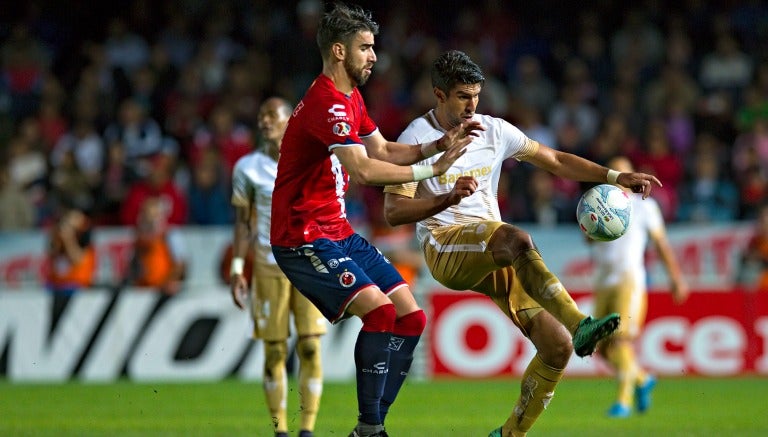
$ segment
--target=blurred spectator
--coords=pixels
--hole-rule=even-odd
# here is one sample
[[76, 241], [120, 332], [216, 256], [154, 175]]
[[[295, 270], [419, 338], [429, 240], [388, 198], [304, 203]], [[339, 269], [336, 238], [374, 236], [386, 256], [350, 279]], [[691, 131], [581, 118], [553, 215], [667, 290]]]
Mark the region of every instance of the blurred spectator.
[[130, 185], [121, 206], [120, 215], [121, 224], [131, 226], [136, 225], [142, 206], [147, 199], [156, 197], [162, 200], [163, 211], [166, 215], [165, 220], [172, 225], [181, 225], [187, 223], [188, 205], [185, 193], [175, 182], [173, 178], [174, 170], [174, 156], [163, 154], [157, 154], [150, 160], [149, 175]]
[[695, 141], [695, 124], [693, 115], [681, 99], [673, 98], [668, 100], [662, 116], [666, 125], [667, 135], [671, 150], [678, 155], [684, 160], [691, 154]]
[[158, 38], [158, 42], [165, 50], [172, 65], [179, 69], [186, 65], [190, 61], [194, 54], [196, 47], [196, 42], [191, 33], [191, 16], [177, 10], [169, 14], [168, 21], [163, 27]]
[[160, 109], [161, 103], [161, 97], [157, 91], [157, 77], [154, 70], [148, 65], [143, 65], [136, 69], [129, 78], [130, 82], [130, 98], [141, 106], [145, 114], [151, 119], [159, 122], [155, 116], [163, 114]]
[[218, 152], [212, 149], [207, 149], [196, 166], [191, 169], [191, 182], [188, 189], [189, 215], [188, 224], [199, 225], [218, 225], [231, 224], [234, 218], [229, 196], [230, 190], [228, 181], [224, 176], [224, 170]]
[[204, 124], [198, 99], [193, 96], [187, 96], [185, 95], [174, 101], [173, 106], [174, 108], [172, 112], [166, 114], [164, 130], [180, 144], [180, 157], [184, 162], [189, 162], [195, 133], [201, 129]]
[[109, 226], [116, 226], [121, 224], [120, 215], [121, 209], [129, 189], [129, 181], [135, 180], [125, 162], [124, 152], [122, 143], [117, 142], [107, 146], [106, 159], [101, 177], [102, 181], [101, 193], [96, 199], [97, 203], [95, 208], [98, 224]]
[[258, 106], [262, 96], [254, 85], [253, 75], [249, 68], [248, 64], [241, 62], [234, 62], [227, 68], [224, 86], [220, 94], [220, 102], [224, 105], [232, 109], [234, 119], [238, 122], [252, 128], [256, 122], [257, 118]]
[[742, 252], [740, 258], [740, 264], [738, 270], [738, 282], [751, 291], [768, 291], [768, 204], [764, 204], [760, 209], [756, 217], [754, 224], [754, 228], [746, 246]]
[[[629, 133], [634, 137], [640, 137], [644, 130], [647, 119], [646, 115], [640, 110], [640, 100], [636, 88], [626, 85], [615, 85], [610, 91], [605, 102], [603, 102], [601, 112], [604, 117], [614, 117], [618, 116], [624, 119], [626, 125]], [[626, 153], [634, 153], [633, 149]]]
[[0, 163], [0, 206], [0, 233], [10, 231], [24, 230], [31, 229], [35, 224], [35, 213], [33, 205], [31, 201], [20, 186], [12, 180], [9, 174], [7, 163], [4, 161]]
[[[588, 150], [587, 157], [596, 162], [604, 165], [611, 159], [619, 155], [630, 155], [636, 152], [639, 147], [639, 140], [630, 132], [626, 118], [622, 115], [618, 113], [607, 114], [602, 120], [602, 123], [597, 135]], [[582, 187], [584, 191], [588, 188]]]
[[[549, 114], [549, 124], [556, 132], [560, 132], [564, 128], [572, 127], [576, 129], [581, 145], [592, 141], [596, 133], [599, 125], [599, 115], [595, 108], [584, 101], [584, 96], [580, 87], [575, 84], [565, 84], [561, 90], [561, 95], [559, 99], [553, 106]], [[565, 150], [559, 143], [556, 148], [572, 153], [579, 153], [579, 151], [569, 150]]]
[[[193, 64], [181, 68], [179, 78], [173, 89], [168, 93], [164, 107], [164, 111], [166, 115], [166, 123], [172, 123], [169, 120], [175, 117], [182, 103], [186, 104], [194, 108], [194, 112], [195, 116], [205, 119], [216, 104], [218, 97], [217, 95], [206, 90], [204, 86], [201, 72], [199, 68]], [[185, 149], [186, 144], [182, 142], [182, 152], [183, 156], [187, 156], [187, 152]]]
[[612, 36], [610, 41], [611, 47], [611, 57], [616, 65], [632, 65], [640, 71], [649, 72], [653, 70], [663, 57], [664, 53], [664, 40], [662, 32], [649, 18], [646, 10], [641, 7], [632, 7], [624, 17], [624, 21], [619, 28]]
[[522, 222], [533, 223], [544, 226], [553, 226], [557, 224], [574, 221], [575, 202], [556, 190], [556, 177], [541, 169], [535, 168], [530, 171], [528, 190], [522, 198], [518, 198], [515, 204], [513, 215], [513, 222]]
[[575, 88], [579, 100], [591, 106], [598, 102], [599, 92], [598, 87], [591, 75], [591, 73], [585, 61], [578, 57], [570, 57], [565, 63], [563, 67], [563, 73], [562, 82]]
[[670, 20], [669, 28], [665, 44], [665, 54], [664, 61], [667, 68], [679, 69], [690, 76], [695, 74], [695, 56], [690, 34], [685, 25], [684, 20], [679, 17], [675, 17]]
[[674, 103], [682, 111], [686, 113], [693, 113], [700, 98], [701, 92], [694, 78], [689, 75], [685, 70], [678, 66], [672, 65], [665, 65], [662, 69], [660, 75], [650, 81], [645, 90], [643, 103], [646, 115], [650, 117], [661, 114], [668, 109], [670, 104]]
[[726, 222], [735, 220], [738, 212], [738, 192], [736, 186], [730, 181], [720, 176], [720, 164], [715, 154], [705, 153], [698, 153], [695, 157], [693, 172], [690, 178], [681, 185], [677, 220], [704, 223]]
[[510, 94], [535, 110], [544, 113], [553, 105], [557, 98], [557, 88], [552, 80], [544, 74], [540, 60], [534, 56], [530, 55], [520, 57], [517, 61], [514, 76], [510, 78], [509, 83]]
[[673, 221], [678, 205], [678, 189], [684, 175], [684, 168], [682, 158], [671, 149], [665, 122], [658, 118], [651, 121], [646, 130], [643, 147], [630, 157], [636, 165], [637, 171], [653, 174], [662, 182], [663, 187], [654, 187], [653, 196], [658, 202], [666, 221]]
[[125, 19], [120, 16], [116, 16], [108, 22], [107, 29], [108, 34], [105, 44], [106, 59], [111, 67], [121, 69], [126, 76], [130, 76], [137, 69], [146, 64], [149, 58], [149, 48], [146, 41], [141, 35], [134, 33], [129, 29]]
[[587, 12], [582, 15], [581, 24], [581, 30], [578, 36], [576, 54], [579, 58], [583, 60], [589, 71], [590, 76], [599, 84], [609, 83], [611, 79], [612, 67], [606, 52], [606, 42], [600, 31], [600, 18], [595, 12]]
[[314, 73], [322, 69], [321, 57], [317, 56], [317, 45], [316, 41], [317, 29], [325, 3], [319, 0], [301, 0], [296, 3], [295, 18], [296, 22], [294, 27], [282, 34], [272, 43], [272, 56], [278, 65], [282, 66], [283, 71], [291, 71], [290, 75], [277, 74], [274, 80], [278, 82], [289, 82], [282, 86], [289, 92], [284, 96], [291, 101], [298, 101], [317, 75]]
[[64, 212], [59, 220], [52, 228], [49, 235], [49, 243], [47, 251], [46, 287], [56, 293], [70, 294], [80, 289], [93, 286], [96, 272], [96, 252], [91, 240], [91, 226], [88, 218], [80, 210], [72, 209]]
[[63, 114], [59, 103], [53, 99], [45, 99], [41, 102], [37, 116], [37, 123], [39, 127], [41, 138], [45, 147], [45, 151], [50, 151], [62, 136], [69, 128], [67, 119]]
[[732, 168], [735, 180], [739, 188], [740, 210], [739, 218], [751, 219], [755, 218], [760, 205], [768, 201], [768, 117], [754, 119], [750, 125], [745, 126], [745, 130], [735, 138], [732, 151]]
[[738, 42], [734, 36], [729, 34], [721, 34], [716, 41], [714, 50], [704, 55], [700, 68], [700, 80], [705, 91], [723, 90], [731, 93], [733, 98], [737, 98], [742, 90], [747, 86], [751, 79], [754, 66], [751, 58], [741, 50]]
[[163, 199], [158, 197], [149, 197], [144, 200], [140, 207], [140, 211], [134, 229], [133, 253], [123, 285], [151, 288], [165, 295], [173, 295], [181, 291], [186, 272], [187, 262], [186, 248], [182, 235], [168, 223]]
[[106, 149], [103, 141], [92, 121], [87, 119], [77, 119], [70, 130], [66, 131], [55, 144], [51, 152], [50, 161], [53, 168], [60, 166], [64, 157], [68, 153], [72, 153], [75, 165], [96, 187], [101, 178], [106, 158]]
[[516, 121], [516, 125], [527, 137], [539, 142], [539, 143], [557, 145], [556, 137], [554, 132], [549, 126], [544, 123], [542, 113], [536, 108], [516, 99], [512, 93], [509, 106], [510, 110], [510, 118]]
[[87, 212], [93, 211], [94, 207], [94, 202], [95, 190], [100, 181], [97, 179], [90, 179], [85, 173], [81, 171], [77, 163], [73, 150], [67, 150], [60, 155], [58, 165], [52, 169], [50, 176], [50, 197], [49, 201], [53, 203], [54, 208], [58, 207], [77, 208], [82, 211]]
[[48, 220], [45, 204], [47, 197], [46, 183], [48, 178], [48, 165], [44, 153], [22, 137], [17, 135], [12, 138], [7, 146], [7, 169], [11, 182], [21, 188], [27, 198], [31, 201], [35, 208], [35, 221], [37, 225], [43, 224]]
[[150, 59], [148, 66], [154, 78], [154, 86], [151, 93], [152, 105], [152, 112], [149, 114], [158, 121], [161, 125], [164, 124], [166, 115], [163, 110], [167, 97], [178, 81], [179, 74], [179, 70], [171, 61], [171, 56], [166, 47], [160, 44], [156, 44], [151, 47]]
[[37, 36], [33, 35], [26, 24], [20, 22], [13, 24], [10, 28], [10, 33], [0, 46], [0, 94], [7, 94], [9, 98], [10, 114], [13, 119], [18, 120], [35, 114], [40, 97], [43, 79], [51, 62], [49, 50]]
[[81, 49], [86, 59], [86, 65], [79, 72], [75, 86], [72, 92], [72, 99], [75, 103], [75, 112], [78, 117], [82, 117], [88, 113], [102, 127], [113, 121], [115, 114], [115, 106], [119, 94], [125, 93], [125, 84], [121, 84], [121, 76], [117, 75], [109, 64], [103, 43], [85, 42]]
[[236, 120], [231, 109], [220, 104], [211, 113], [208, 119], [208, 123], [197, 131], [194, 137], [190, 158], [193, 166], [198, 165], [202, 158], [203, 152], [207, 149], [215, 150], [219, 154], [224, 165], [226, 179], [230, 179], [232, 171], [237, 160], [251, 151], [253, 147], [253, 138], [252, 131], [246, 126]]
[[[757, 120], [768, 120], [768, 84], [763, 92], [760, 87], [763, 86], [756, 83], [745, 89], [743, 105], [737, 109], [736, 116], [736, 128], [742, 133], [751, 129]], [[766, 66], [766, 77], [768, 74], [768, 63]], [[765, 80], [768, 82], [768, 77]]]
[[164, 142], [163, 133], [157, 122], [153, 119], [148, 117], [145, 109], [140, 102], [132, 98], [127, 98], [120, 105], [118, 118], [109, 125], [105, 131], [104, 138], [109, 147], [118, 142], [122, 144], [127, 165], [139, 176], [146, 176], [149, 170], [147, 158], [163, 152]]
[[202, 41], [191, 65], [199, 71], [201, 76], [201, 82], [206, 92], [217, 94], [223, 86], [225, 80], [227, 65], [224, 59], [217, 55], [216, 46], [210, 41]]

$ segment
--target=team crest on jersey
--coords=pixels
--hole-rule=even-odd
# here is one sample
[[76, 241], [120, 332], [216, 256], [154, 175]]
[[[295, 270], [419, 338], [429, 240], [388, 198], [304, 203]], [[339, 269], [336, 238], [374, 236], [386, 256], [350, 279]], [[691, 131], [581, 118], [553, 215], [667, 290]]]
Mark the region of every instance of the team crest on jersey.
[[327, 111], [331, 114], [336, 117], [346, 117], [347, 115], [346, 111], [345, 110], [345, 106], [341, 104], [335, 104]]
[[333, 129], [333, 133], [338, 136], [348, 136], [351, 131], [351, 128], [349, 124], [345, 122], [338, 122], [334, 124]]
[[356, 283], [356, 278], [354, 274], [348, 271], [344, 271], [339, 277], [339, 282], [342, 287], [348, 288], [352, 286]]

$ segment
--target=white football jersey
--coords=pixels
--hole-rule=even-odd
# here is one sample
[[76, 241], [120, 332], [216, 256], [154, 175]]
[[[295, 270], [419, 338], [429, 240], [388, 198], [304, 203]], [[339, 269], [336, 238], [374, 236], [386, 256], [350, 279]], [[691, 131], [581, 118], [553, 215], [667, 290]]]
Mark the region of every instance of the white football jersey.
[[270, 232], [272, 199], [277, 171], [277, 162], [259, 149], [237, 160], [233, 170], [233, 179], [231, 203], [236, 206], [249, 208], [255, 207], [257, 217], [256, 232], [254, 241], [255, 251], [255, 262], [268, 265], [277, 265], [272, 253], [270, 243]]
[[657, 201], [650, 197], [643, 199], [641, 194], [631, 193], [632, 210], [630, 224], [625, 234], [617, 239], [609, 242], [597, 242], [590, 244], [596, 269], [596, 288], [615, 286], [620, 281], [625, 272], [631, 272], [637, 282], [636, 286], [640, 289], [645, 290], [646, 274], [644, 256], [650, 233], [659, 229], [664, 225], [663, 218]]
[[[485, 115], [476, 114], [472, 119], [480, 122], [487, 130], [479, 132], [467, 148], [467, 152], [455, 162], [451, 168], [443, 175], [412, 183], [387, 186], [384, 191], [411, 197], [429, 197], [450, 192], [459, 176], [472, 175], [478, 180], [478, 189], [472, 196], [462, 199], [460, 203], [444, 210], [434, 216], [417, 223], [417, 235], [421, 243], [425, 241], [430, 230], [441, 226], [471, 223], [482, 220], [501, 221], [497, 197], [497, 189], [503, 161], [509, 158], [522, 159], [537, 153], [538, 143], [526, 137], [519, 129], [503, 119]], [[409, 144], [425, 143], [439, 139], [445, 134], [445, 130], [440, 127], [434, 115], [434, 109], [412, 121], [399, 137], [398, 142]], [[422, 160], [421, 164], [432, 164], [439, 158], [441, 154]]]

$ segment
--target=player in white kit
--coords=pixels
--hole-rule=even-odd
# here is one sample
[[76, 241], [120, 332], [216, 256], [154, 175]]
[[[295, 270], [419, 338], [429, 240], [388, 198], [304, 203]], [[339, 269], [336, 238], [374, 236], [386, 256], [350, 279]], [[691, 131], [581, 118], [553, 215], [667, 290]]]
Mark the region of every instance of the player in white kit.
[[[501, 221], [497, 198], [497, 190], [503, 161], [510, 158], [528, 162], [559, 176], [582, 181], [618, 183], [649, 195], [652, 184], [661, 185], [655, 177], [642, 173], [620, 173], [574, 155], [555, 150], [528, 138], [516, 127], [503, 119], [475, 113], [484, 81], [481, 69], [464, 53], [450, 50], [439, 57], [432, 66], [432, 83], [437, 107], [410, 123], [398, 141], [426, 144], [440, 137], [453, 126], [469, 120], [478, 121], [486, 128], [467, 147], [467, 152], [442, 176], [418, 182], [385, 187], [385, 217], [391, 225], [417, 222], [417, 231], [428, 268], [435, 279], [448, 288], [459, 290], [472, 290], [487, 295], [536, 346], [537, 353], [524, 373], [517, 402], [506, 423], [491, 432], [490, 437], [525, 435], [552, 399], [555, 389], [573, 352], [580, 356], [590, 355], [600, 340], [614, 331], [619, 323], [619, 314], [609, 314], [599, 320], [583, 314], [556, 276], [548, 270], [530, 236], [520, 228]], [[436, 158], [432, 157], [421, 162], [430, 163]]]
[[[248, 288], [247, 280], [251, 280], [251, 313], [254, 323], [254, 338], [263, 340], [265, 357], [263, 386], [275, 435], [281, 437], [287, 436], [288, 424], [286, 409], [287, 391], [286, 360], [288, 356], [287, 340], [290, 333], [290, 323], [292, 314], [298, 337], [296, 349], [299, 360], [300, 437], [308, 437], [312, 435], [318, 411], [322, 389], [322, 372], [320, 348], [320, 336], [327, 331], [327, 323], [319, 310], [290, 283], [276, 263], [269, 242], [270, 236], [272, 197], [277, 170], [277, 162], [281, 141], [292, 112], [292, 106], [282, 98], [271, 97], [261, 105], [259, 113], [259, 129], [265, 146], [241, 158], [234, 167], [232, 203], [236, 208], [231, 276], [231, 291], [235, 304], [243, 310], [247, 304]], [[254, 254], [253, 278], [244, 278], [243, 263], [252, 238]]]
[[[644, 412], [650, 407], [650, 395], [656, 383], [655, 378], [643, 370], [636, 358], [633, 344], [640, 333], [646, 317], [647, 301], [645, 254], [649, 241], [653, 242], [656, 250], [670, 278], [670, 290], [676, 303], [684, 302], [688, 294], [688, 287], [683, 277], [675, 255], [670, 246], [666, 233], [665, 224], [658, 203], [652, 198], [642, 199], [639, 194], [629, 193], [632, 204], [632, 213], [629, 227], [623, 236], [610, 242], [590, 242], [592, 256], [595, 266], [595, 316], [618, 312], [621, 316], [620, 328], [599, 346], [600, 355], [615, 372], [618, 388], [615, 401], [606, 414], [612, 417], [628, 417], [631, 413], [630, 406], [634, 397], [635, 410]], [[626, 157], [616, 157], [607, 162], [608, 166], [622, 172], [633, 172], [631, 162]]]

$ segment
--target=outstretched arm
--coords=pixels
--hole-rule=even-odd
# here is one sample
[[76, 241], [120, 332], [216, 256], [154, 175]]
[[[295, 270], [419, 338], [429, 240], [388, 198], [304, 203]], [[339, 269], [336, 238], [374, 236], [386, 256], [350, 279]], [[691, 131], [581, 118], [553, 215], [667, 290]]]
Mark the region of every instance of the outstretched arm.
[[524, 160], [538, 167], [548, 171], [560, 177], [583, 182], [608, 183], [619, 185], [630, 189], [634, 192], [643, 194], [643, 198], [648, 198], [654, 185], [661, 187], [661, 183], [655, 176], [643, 173], [633, 172], [619, 173], [596, 163], [573, 154], [556, 150], [540, 143], [536, 154]]
[[409, 144], [387, 141], [378, 131], [373, 135], [363, 139], [369, 157], [394, 164], [401, 165], [410, 165], [441, 152], [451, 149], [457, 146], [462, 147], [468, 145], [477, 134], [476, 131], [485, 129], [478, 121], [468, 121], [456, 126], [447, 132], [438, 140], [420, 144]]
[[384, 206], [385, 219], [391, 226], [395, 226], [419, 221], [432, 216], [446, 209], [451, 206], [458, 204], [462, 199], [471, 195], [476, 191], [478, 184], [477, 180], [473, 177], [469, 176], [462, 176], [456, 182], [452, 190], [448, 193], [437, 196], [424, 198], [410, 198], [402, 195], [391, 193], [385, 193]]
[[435, 176], [444, 174], [456, 160], [466, 152], [466, 144], [459, 142], [443, 153], [435, 163], [423, 165], [399, 165], [369, 157], [364, 146], [354, 146], [336, 147], [333, 151], [353, 181], [360, 184], [371, 185], [377, 185], [396, 184], [423, 180]]

